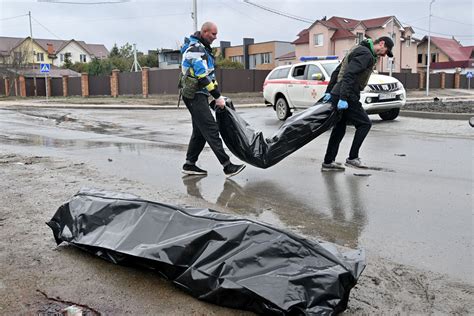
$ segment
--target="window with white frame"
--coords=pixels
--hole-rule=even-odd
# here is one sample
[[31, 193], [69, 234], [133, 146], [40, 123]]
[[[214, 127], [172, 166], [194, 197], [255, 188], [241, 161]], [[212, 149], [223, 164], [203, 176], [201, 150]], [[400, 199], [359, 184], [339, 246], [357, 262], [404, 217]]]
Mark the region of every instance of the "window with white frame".
[[37, 60], [38, 62], [43, 61], [44, 61], [44, 54], [42, 53], [38, 53], [36, 54]]
[[260, 53], [261, 64], [270, 64], [271, 62], [271, 53], [262, 53], [261, 55]]
[[251, 54], [253, 55], [249, 55], [249, 69], [255, 69], [257, 64], [258, 59], [257, 58], [257, 54]]
[[238, 62], [243, 64], [243, 56], [241, 55], [237, 56], [232, 56], [231, 55], [230, 60], [234, 62]]
[[314, 34], [314, 46], [323, 46], [323, 34]]
[[64, 59], [64, 54], [60, 54], [59, 58], [60, 56], [60, 61], [61, 63], [64, 62], [65, 58]]
[[392, 71], [396, 70], [395, 69], [395, 57], [389, 58], [391, 57], [389, 57], [386, 64], [387, 68], [387, 70], [390, 70], [391, 67]]
[[406, 41], [406, 47], [410, 47], [411, 45], [411, 36], [407, 36]]
[[86, 55], [84, 54], [80, 54], [80, 62], [82, 63], [86, 63], [87, 62], [86, 59]]
[[356, 37], [357, 35], [356, 40], [356, 44], [358, 44], [362, 42], [364, 38], [364, 34], [360, 32], [357, 32]]
[[21, 62], [22, 56], [21, 52], [14, 52], [14, 61], [18, 63]]
[[391, 39], [392, 39], [392, 40], [395, 45], [396, 41], [396, 33], [394, 32], [389, 34]]

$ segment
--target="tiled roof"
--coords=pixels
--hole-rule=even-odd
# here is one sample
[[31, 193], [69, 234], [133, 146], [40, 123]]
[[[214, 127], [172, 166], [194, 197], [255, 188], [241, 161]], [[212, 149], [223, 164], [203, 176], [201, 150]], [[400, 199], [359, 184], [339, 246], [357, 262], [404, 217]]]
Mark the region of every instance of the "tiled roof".
[[455, 61], [443, 62], [439, 62], [431, 63], [430, 66], [431, 69], [450, 69], [459, 67], [462, 68], [473, 68], [474, 66], [474, 59], [465, 59], [467, 60]]
[[[467, 50], [463, 49], [463, 48], [456, 39], [437, 37], [431, 36], [431, 45], [435, 45], [439, 49], [445, 54], [446, 54], [451, 61], [459, 61], [468, 59], [466, 52]], [[423, 42], [429, 39], [425, 36], [422, 41]]]
[[351, 31], [344, 29], [337, 29], [336, 31], [331, 38], [333, 40], [347, 38], [355, 38], [356, 36]]
[[68, 41], [61, 40], [43, 39], [34, 39], [35, 42], [39, 45], [46, 51], [48, 51], [48, 45], [46, 44], [52, 44], [53, 48], [53, 52], [55, 53]]
[[380, 27], [386, 24], [388, 20], [389, 20], [393, 17], [391, 16], [385, 16], [387, 17], [382, 17], [370, 19], [362, 20], [362, 22], [367, 28], [368, 29]]
[[108, 56], [109, 52], [106, 47], [102, 44], [87, 44], [88, 49], [91, 53], [93, 55], [96, 57], [100, 58], [104, 58]]
[[466, 47], [461, 47], [461, 51], [463, 52], [466, 59], [470, 59], [472, 56], [474, 59], [473, 52], [474, 50], [474, 46], [464, 46]]
[[298, 44], [302, 44], [309, 43], [309, 31], [308, 29], [304, 29], [297, 35], [300, 37], [291, 43], [296, 45]]
[[333, 28], [340, 29], [347, 29], [351, 30], [355, 28], [360, 22], [359, 20], [349, 19], [350, 18], [336, 17], [331, 17], [330, 19], [326, 21], [328, 25], [333, 25], [332, 29]]
[[[337, 30], [331, 39], [339, 39], [344, 38], [355, 37], [356, 36], [349, 31], [353, 30], [360, 24], [361, 24], [368, 29], [372, 28], [381, 27], [389, 20], [393, 17], [391, 16], [385, 16], [387, 17], [382, 17], [364, 20], [358, 20], [341, 17], [332, 17], [327, 20], [317, 20], [307, 29], [302, 30], [298, 35], [298, 39], [296, 39], [292, 44], [304, 44], [309, 43], [309, 31], [316, 23], [320, 23], [328, 28]], [[349, 37], [349, 33], [353, 34]]]
[[0, 55], [9, 55], [10, 50], [19, 44], [22, 40], [25, 40], [23, 38], [5, 37], [0, 37]]
[[[109, 52], [105, 46], [101, 44], [88, 44], [83, 41], [74, 41], [77, 43], [87, 52], [91, 55], [98, 57], [107, 57]], [[52, 44], [54, 53], [58, 52], [73, 40], [64, 40], [44, 39], [40, 39], [34, 38], [33, 40], [42, 48], [47, 52], [48, 50], [48, 44]], [[0, 54], [9, 54], [9, 51], [17, 46], [21, 43], [28, 38], [0, 37]]]
[[[63, 77], [61, 76], [66, 75], [70, 77], [79, 77], [81, 74], [70, 69], [65, 69], [53, 67], [51, 67], [50, 71], [48, 74], [49, 77], [58, 78]], [[44, 75], [45, 74], [40, 72], [40, 69], [35, 69], [29, 68], [27, 69], [7, 69], [10, 71], [14, 73], [21, 74], [28, 78], [34, 77], [35, 76], [39, 77]]]

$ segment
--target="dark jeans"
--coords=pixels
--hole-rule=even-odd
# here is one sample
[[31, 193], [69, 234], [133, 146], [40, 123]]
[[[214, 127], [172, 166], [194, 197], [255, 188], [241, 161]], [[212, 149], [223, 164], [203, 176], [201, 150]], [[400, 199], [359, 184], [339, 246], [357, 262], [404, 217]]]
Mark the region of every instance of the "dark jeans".
[[197, 92], [193, 99], [182, 98], [192, 117], [192, 124], [193, 128], [192, 135], [190, 139], [186, 156], [186, 162], [194, 164], [198, 159], [199, 155], [202, 151], [206, 142], [207, 142], [218, 159], [220, 163], [224, 166], [230, 162], [230, 158], [225, 152], [220, 138], [217, 124], [211, 112], [208, 101], [208, 96]]
[[[347, 124], [351, 123], [355, 126], [356, 130], [349, 155], [349, 159], [354, 159], [359, 157], [359, 150], [370, 129], [372, 124], [367, 114], [359, 101], [354, 102], [352, 101], [348, 101], [348, 108], [342, 111], [340, 119], [333, 128], [330, 136], [326, 153], [324, 160], [324, 163], [330, 163], [335, 161], [338, 152], [339, 146], [345, 134]], [[332, 95], [331, 103], [336, 107], [339, 100], [337, 96]]]

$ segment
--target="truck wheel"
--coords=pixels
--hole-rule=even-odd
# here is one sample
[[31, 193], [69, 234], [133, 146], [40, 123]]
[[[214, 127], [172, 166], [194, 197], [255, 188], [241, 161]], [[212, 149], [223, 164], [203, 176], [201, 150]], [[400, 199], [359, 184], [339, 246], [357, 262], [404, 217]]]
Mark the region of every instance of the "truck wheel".
[[284, 97], [280, 97], [276, 102], [275, 107], [275, 109], [278, 119], [283, 121], [287, 118], [293, 114], [291, 113], [287, 102], [285, 98]]
[[379, 116], [380, 116], [382, 120], [393, 120], [397, 117], [398, 117], [400, 110], [399, 108], [394, 108], [396, 109], [392, 109], [386, 112], [380, 113]]

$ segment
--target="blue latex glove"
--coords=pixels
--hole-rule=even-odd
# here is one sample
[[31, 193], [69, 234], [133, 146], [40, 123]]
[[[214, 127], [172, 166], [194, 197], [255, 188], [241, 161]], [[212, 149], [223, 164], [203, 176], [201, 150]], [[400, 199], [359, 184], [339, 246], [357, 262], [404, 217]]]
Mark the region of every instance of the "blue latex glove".
[[337, 106], [338, 110], [344, 110], [348, 108], [348, 104], [347, 101], [343, 100], [340, 99], [338, 102]]
[[331, 94], [329, 93], [325, 93], [323, 97], [323, 102], [328, 102], [331, 98]]

